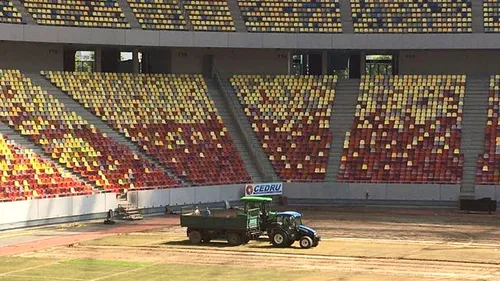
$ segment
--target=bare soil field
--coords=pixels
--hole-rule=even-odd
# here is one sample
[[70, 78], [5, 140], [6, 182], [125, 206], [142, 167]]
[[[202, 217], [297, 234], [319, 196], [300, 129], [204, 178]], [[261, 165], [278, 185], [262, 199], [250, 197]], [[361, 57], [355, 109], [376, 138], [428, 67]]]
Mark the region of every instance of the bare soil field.
[[[168, 276], [170, 280], [199, 280], [203, 278], [209, 280], [247, 280], [251, 278], [258, 280], [271, 280], [278, 275], [278, 280], [439, 280], [500, 280], [500, 215], [466, 214], [457, 211], [443, 210], [361, 208], [300, 208], [304, 215], [303, 223], [317, 229], [322, 237], [319, 247], [305, 250], [295, 245], [290, 248], [281, 249], [273, 248], [265, 238], [242, 246], [230, 247], [223, 241], [216, 241], [199, 246], [190, 246], [184, 229], [180, 227], [175, 216], [150, 219], [132, 224], [122, 223], [110, 228], [101, 228], [91, 222], [75, 231], [71, 225], [65, 228], [65, 235], [57, 235], [57, 228], [41, 230], [50, 238], [29, 242], [43, 245], [35, 248], [24, 247], [25, 242], [15, 245], [17, 251], [8, 257], [60, 262], [85, 260], [118, 261], [128, 263], [147, 263], [148, 266], [133, 269], [130, 273], [122, 274], [120, 280], [163, 280], [152, 278], [140, 279], [139, 275], [154, 269], [158, 265], [164, 265], [164, 271], [157, 272], [157, 276]], [[1, 279], [18, 274], [6, 272], [0, 280], [26, 280], [21, 278]], [[103, 275], [96, 280], [114, 280], [112, 276]], [[71, 280], [95, 280], [83, 278], [66, 279]], [[240, 276], [239, 271], [247, 272]]]

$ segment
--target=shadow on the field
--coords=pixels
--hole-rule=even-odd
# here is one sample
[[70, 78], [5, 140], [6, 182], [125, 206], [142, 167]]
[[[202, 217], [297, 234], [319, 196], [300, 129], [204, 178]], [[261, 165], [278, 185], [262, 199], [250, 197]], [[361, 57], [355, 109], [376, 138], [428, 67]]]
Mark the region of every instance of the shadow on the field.
[[184, 240], [182, 241], [170, 241], [163, 243], [157, 244], [159, 245], [172, 246], [201, 246], [208, 247], [221, 248], [230, 247], [232, 246], [228, 245], [227, 241], [221, 240], [212, 240], [211, 242], [207, 243], [201, 243], [197, 245], [192, 245], [189, 240]]

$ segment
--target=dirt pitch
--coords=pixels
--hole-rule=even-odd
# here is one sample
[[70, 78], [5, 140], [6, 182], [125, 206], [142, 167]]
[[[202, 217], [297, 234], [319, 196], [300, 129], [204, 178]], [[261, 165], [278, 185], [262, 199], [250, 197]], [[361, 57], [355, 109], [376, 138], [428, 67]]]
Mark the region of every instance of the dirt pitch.
[[72, 281], [123, 280], [311, 280], [500, 280], [500, 215], [464, 214], [457, 211], [365, 208], [299, 208], [305, 215], [304, 223], [317, 229], [323, 239], [317, 248], [304, 250], [297, 246], [287, 249], [274, 249], [266, 240], [254, 241], [245, 246], [229, 247], [222, 240], [201, 246], [192, 246], [186, 241], [185, 230], [178, 226], [178, 218], [174, 216], [149, 218], [137, 223], [120, 222], [114, 227], [103, 226], [99, 221], [4, 233], [0, 233], [0, 267], [0, 280], [18, 281], [25, 280], [67, 280]]

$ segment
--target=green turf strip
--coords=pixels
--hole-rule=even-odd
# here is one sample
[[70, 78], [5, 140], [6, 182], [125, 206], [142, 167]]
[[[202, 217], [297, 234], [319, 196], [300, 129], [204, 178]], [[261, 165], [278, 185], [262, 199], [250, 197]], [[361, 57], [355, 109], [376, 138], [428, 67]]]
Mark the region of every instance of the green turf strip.
[[3, 274], [12, 271], [20, 270], [33, 267], [51, 263], [55, 262], [55, 260], [38, 258], [11, 257], [0, 257], [0, 274]]

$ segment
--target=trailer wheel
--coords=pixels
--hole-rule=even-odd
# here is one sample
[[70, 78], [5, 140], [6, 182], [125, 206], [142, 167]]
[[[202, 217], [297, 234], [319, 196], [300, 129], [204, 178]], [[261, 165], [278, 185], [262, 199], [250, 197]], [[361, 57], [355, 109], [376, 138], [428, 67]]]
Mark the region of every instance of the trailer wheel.
[[271, 237], [271, 241], [274, 246], [277, 247], [285, 247], [287, 246], [289, 242], [288, 240], [289, 240], [285, 232], [281, 230], [279, 230], [277, 231], [272, 233]]
[[229, 244], [229, 245], [233, 246], [237, 246], [242, 244], [241, 238], [239, 234], [235, 232], [230, 232], [229, 234], [228, 232], [227, 240]]
[[202, 242], [205, 243], [209, 243], [211, 240], [210, 235], [207, 233], [203, 233], [202, 236]]
[[244, 234], [242, 234], [241, 237], [242, 244], [246, 244], [250, 241], [250, 237], [248, 235]]
[[299, 243], [301, 248], [307, 249], [311, 247], [312, 247], [313, 243], [312, 239], [308, 236], [304, 236], [300, 239]]
[[194, 245], [199, 244], [202, 240], [202, 236], [200, 232], [196, 230], [194, 230], [189, 233], [189, 239], [190, 243]]

